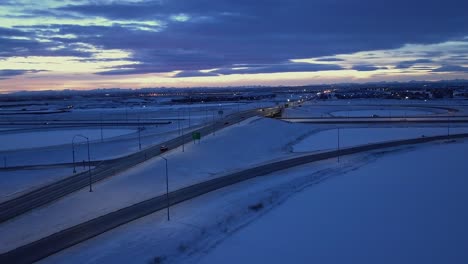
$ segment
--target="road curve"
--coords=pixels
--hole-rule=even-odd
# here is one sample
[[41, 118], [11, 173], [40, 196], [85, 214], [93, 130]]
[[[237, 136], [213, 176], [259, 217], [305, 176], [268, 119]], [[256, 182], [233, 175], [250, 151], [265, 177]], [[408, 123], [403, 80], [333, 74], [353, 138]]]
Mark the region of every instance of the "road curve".
[[[88, 186], [90, 181], [94, 183], [110, 177], [161, 154], [159, 147], [161, 145], [165, 145], [171, 150], [175, 149], [192, 140], [192, 130], [191, 132], [136, 153], [110, 160], [103, 161], [100, 165], [91, 170], [91, 175], [86, 171], [32, 191], [21, 196], [7, 201], [0, 204], [0, 223], [7, 221], [26, 212], [54, 201], [64, 196]], [[215, 122], [194, 131], [200, 132], [201, 136], [206, 136], [215, 131], [236, 123], [250, 117], [260, 114], [267, 116], [277, 112], [278, 110], [274, 108], [270, 108], [264, 111], [250, 110], [238, 113], [232, 114]]]
[[174, 205], [218, 189], [256, 177], [266, 175], [278, 171], [309, 163], [332, 158], [339, 156], [355, 154], [362, 152], [393, 147], [425, 143], [440, 140], [465, 138], [468, 137], [468, 133], [443, 136], [426, 137], [372, 144], [297, 157], [279, 161], [255, 167], [214, 179], [206, 181], [181, 189], [169, 193], [169, 203], [166, 199], [166, 195], [162, 195], [119, 210], [102, 216], [64, 230], [29, 244], [17, 248], [13, 250], [0, 255], [0, 263], [31, 263], [39, 260], [117, 227], [163, 209], [168, 205]]

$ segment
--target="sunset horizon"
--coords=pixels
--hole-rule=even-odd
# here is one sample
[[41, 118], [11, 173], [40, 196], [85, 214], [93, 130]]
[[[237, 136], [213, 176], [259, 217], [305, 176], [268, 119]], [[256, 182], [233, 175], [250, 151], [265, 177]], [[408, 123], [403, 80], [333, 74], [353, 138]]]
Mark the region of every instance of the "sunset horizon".
[[395, 81], [430, 81], [460, 79], [468, 79], [468, 33], [465, 26], [468, 20], [458, 1], [446, 1], [443, 5], [436, 1], [394, 1], [390, 6], [378, 1], [362, 1], [358, 3], [331, 3], [324, 0], [307, 3], [297, 0], [250, 4], [242, 1], [196, 1], [190, 4], [183, 1], [126, 1], [50, 0], [33, 3], [24, 0], [0, 2], [0, 92], [5, 93], [22, 90], [61, 90], [66, 89], [87, 90], [99, 88], [188, 87], [208, 86], [213, 87], [256, 85], [293, 85]]

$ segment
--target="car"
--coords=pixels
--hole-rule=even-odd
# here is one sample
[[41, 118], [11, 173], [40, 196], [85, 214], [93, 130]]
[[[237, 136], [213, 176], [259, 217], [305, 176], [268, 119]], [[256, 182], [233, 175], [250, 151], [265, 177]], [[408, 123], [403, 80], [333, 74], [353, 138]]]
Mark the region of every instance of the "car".
[[160, 151], [163, 152], [168, 151], [169, 148], [165, 145], [161, 145], [163, 146], [160, 146]]

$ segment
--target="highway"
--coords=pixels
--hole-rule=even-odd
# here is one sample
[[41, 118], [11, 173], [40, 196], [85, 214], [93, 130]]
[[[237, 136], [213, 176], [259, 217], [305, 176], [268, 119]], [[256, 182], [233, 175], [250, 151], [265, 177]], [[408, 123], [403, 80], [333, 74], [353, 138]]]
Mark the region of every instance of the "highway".
[[[103, 161], [100, 165], [91, 170], [91, 174], [84, 172], [61, 180], [0, 204], [0, 224], [26, 212], [54, 201], [64, 196], [89, 186], [90, 182], [94, 183], [102, 180], [117, 174], [161, 154], [160, 145], [166, 145], [171, 151], [191, 141], [192, 139], [192, 132], [186, 134], [136, 153], [110, 160]], [[245, 119], [259, 114], [267, 116], [276, 113], [278, 110], [274, 108], [269, 108], [264, 111], [250, 110], [238, 113], [232, 114], [194, 131], [199, 132], [202, 137], [206, 136], [225, 127], [236, 123]]]
[[409, 145], [420, 144], [435, 141], [442, 140], [466, 138], [468, 133], [448, 136], [439, 136], [419, 138], [372, 144], [302, 156], [274, 162], [251, 168], [224, 176], [196, 184], [185, 188], [170, 192], [167, 200], [165, 194], [119, 210], [67, 229], [0, 255], [0, 263], [31, 263], [42, 259], [55, 253], [101, 234], [112, 229], [165, 208], [169, 205], [174, 205], [218, 189], [250, 179], [255, 177], [262, 176], [278, 171], [313, 162], [348, 155], [369, 151]]

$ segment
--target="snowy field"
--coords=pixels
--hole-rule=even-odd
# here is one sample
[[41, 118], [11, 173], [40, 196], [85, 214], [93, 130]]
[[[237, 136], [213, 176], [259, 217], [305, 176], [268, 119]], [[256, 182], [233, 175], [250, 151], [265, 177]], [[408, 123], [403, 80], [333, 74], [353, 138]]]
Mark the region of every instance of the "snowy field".
[[466, 174], [468, 163], [465, 155], [468, 144], [442, 144], [438, 146], [419, 148], [413, 151], [385, 156], [361, 168], [305, 190], [264, 215], [250, 225], [233, 234], [200, 261], [199, 264], [230, 263], [413, 263], [468, 263], [468, 257], [468, 215], [466, 208], [468, 181]]
[[267, 208], [278, 204], [288, 197], [306, 186], [340, 174], [352, 168], [356, 168], [366, 162], [365, 158], [344, 159], [339, 165], [335, 160], [324, 161], [291, 169], [287, 173], [279, 172], [247, 181], [210, 193], [171, 207], [171, 221], [167, 221], [165, 210], [137, 220], [54, 255], [38, 263], [158, 263], [157, 260], [162, 260], [162, 263], [195, 263], [193, 257], [198, 258], [201, 252], [205, 252], [221, 241], [228, 235], [258, 217], [260, 213], [248, 208], [260, 202], [264, 204]]
[[[185, 144], [185, 153], [180, 147], [167, 153], [165, 157], [169, 160], [170, 182], [170, 189], [175, 190], [195, 183], [262, 163], [291, 156], [288, 146], [298, 139], [317, 130], [313, 126], [301, 124], [292, 124], [276, 120], [261, 118], [252, 118], [237, 125], [233, 125], [202, 139], [199, 145], [192, 142]], [[8, 250], [27, 242], [31, 242], [59, 230], [78, 224], [82, 222], [153, 197], [165, 193], [164, 160], [155, 158], [95, 185], [93, 193], [82, 191], [76, 192], [48, 205], [24, 214], [9, 222], [0, 225], [0, 237], [9, 242], [0, 245], [0, 252]], [[261, 133], [262, 141], [257, 139]]]
[[[305, 124], [289, 123], [272, 119], [258, 118], [252, 118], [237, 125], [231, 126], [201, 140], [200, 144], [187, 143], [183, 153], [180, 148], [171, 151], [164, 156], [169, 160], [170, 182], [170, 189], [175, 190], [208, 179], [256, 165], [301, 154], [291, 153], [291, 149], [295, 151], [299, 149], [310, 151], [310, 147], [318, 147], [314, 142], [320, 142], [320, 150], [336, 148], [336, 131], [332, 130], [321, 132], [316, 126]], [[51, 233], [99, 216], [164, 193], [165, 188], [164, 163], [162, 159], [156, 158], [128, 170], [112, 178], [96, 184], [94, 193], [90, 194], [84, 191], [74, 193], [56, 202], [29, 213], [23, 215], [12, 221], [0, 226], [0, 236], [11, 242], [0, 247], [0, 252], [14, 246], [33, 241]], [[365, 144], [378, 141], [396, 139], [418, 137], [421, 131], [411, 132], [414, 128], [404, 128], [405, 133], [397, 137], [394, 132], [386, 132], [395, 128], [374, 128], [380, 131], [382, 136], [366, 137], [344, 136], [342, 146]], [[441, 128], [427, 128], [435, 133], [445, 130]], [[31, 222], [38, 223], [34, 226], [30, 226]], [[80, 210], [70, 210], [70, 208], [80, 208]], [[261, 134], [262, 140], [257, 140]]]
[[[166, 210], [156, 213], [120, 227], [47, 258], [39, 263], [159, 263], [230, 263], [427, 263], [466, 263], [468, 255], [465, 249], [468, 244], [467, 212], [464, 208], [468, 195], [465, 191], [468, 186], [468, 182], [463, 173], [468, 167], [464, 154], [468, 143], [431, 143], [416, 147], [407, 147], [383, 153], [377, 152], [344, 157], [340, 164], [333, 160], [306, 165], [258, 178], [219, 190], [172, 207], [170, 223], [166, 219]], [[265, 206], [257, 211], [249, 208], [259, 204]]]
[[375, 116], [384, 117], [407, 116], [429, 115], [434, 114], [434, 113], [430, 111], [414, 110], [409, 109], [407, 110], [403, 110], [393, 109], [385, 110], [375, 109], [371, 109], [369, 110], [361, 110], [341, 111], [331, 112], [330, 115], [337, 117], [371, 117]]
[[[426, 136], [432, 136], [463, 133], [468, 133], [468, 127], [453, 127], [448, 130], [447, 127], [390, 127], [388, 128], [341, 128], [339, 132], [340, 147], [343, 148], [379, 142], [416, 138]], [[293, 152], [306, 152], [337, 149], [338, 145], [338, 129], [331, 129], [318, 132], [307, 137], [303, 140], [292, 146]]]
[[[0, 134], [0, 140], [2, 143], [0, 146], [0, 151], [42, 147], [66, 144], [70, 144], [74, 136], [78, 134], [88, 137], [91, 141], [101, 139], [101, 129], [66, 129], [64, 130], [59, 130], [41, 131], [22, 133]], [[135, 132], [137, 130], [131, 129], [109, 129], [103, 128], [103, 138], [107, 139], [108, 138], [119, 136]], [[80, 142], [86, 139], [77, 138], [75, 142]]]
[[[402, 164], [422, 180], [416, 165], [412, 167], [407, 160], [400, 161], [401, 157], [412, 158], [421, 166], [422, 161], [412, 156], [403, 156], [413, 152], [434, 164], [434, 158], [446, 158], [451, 153], [439, 154], [434, 150], [448, 148], [458, 156], [455, 160], [462, 163], [463, 149], [468, 143], [449, 144], [435, 143], [417, 147], [400, 148], [413, 151], [400, 151], [383, 156], [382, 164], [375, 160], [383, 155], [374, 152], [344, 157], [339, 164], [335, 159], [312, 164], [272, 174], [269, 181], [260, 178], [215, 192], [173, 207], [173, 221], [167, 223], [163, 212], [157, 213], [110, 232], [46, 259], [43, 263], [154, 263], [160, 255], [166, 263], [265, 263], [302, 263], [298, 257], [310, 257], [306, 246], [317, 242], [316, 234], [303, 237], [305, 246], [291, 248], [284, 244], [271, 244], [269, 251], [278, 254], [285, 248], [284, 255], [296, 253], [297, 259], [254, 255], [253, 261], [247, 261], [246, 254], [239, 251], [231, 256], [227, 251], [235, 252], [236, 248], [229, 248], [230, 243], [237, 245], [239, 250], [248, 249], [250, 237], [235, 239], [251, 226], [241, 229], [261, 215], [259, 222], [283, 207], [282, 202], [299, 190], [314, 184], [327, 185], [343, 178], [359, 178], [358, 183], [350, 179], [345, 184], [356, 187], [364, 193], [354, 199], [364, 199], [365, 194], [372, 195], [371, 186], [380, 184], [354, 173], [372, 173], [373, 164], [379, 164], [386, 170], [378, 177], [391, 177], [390, 172], [396, 164]], [[180, 147], [164, 154], [169, 161], [170, 191], [202, 181], [265, 163], [301, 155], [310, 152], [337, 149], [337, 130], [325, 125], [302, 124], [262, 118], [252, 118], [237, 125], [233, 125], [201, 139], [200, 144], [186, 143], [184, 153]], [[0, 225], [0, 253], [10, 250], [76, 224], [165, 193], [164, 160], [155, 158], [94, 185], [95, 192], [79, 191]], [[0, 157], [6, 157], [9, 164], [47, 164], [71, 161], [70, 139], [78, 133], [91, 137], [91, 160], [112, 158], [138, 151], [138, 137], [133, 129], [117, 129], [115, 134], [104, 133], [105, 138], [115, 137], [102, 143], [100, 129], [79, 129], [12, 133], [4, 131], [0, 132]], [[220, 117], [218, 104], [198, 105], [157, 106], [120, 108], [103, 110], [104, 116], [130, 120], [145, 119], [183, 119], [182, 126], [186, 126], [189, 111], [193, 127]], [[396, 101], [386, 102], [386, 107], [356, 105], [352, 110], [341, 101], [315, 103], [286, 110], [287, 115], [321, 116], [333, 114], [353, 117], [370, 114], [385, 117], [389, 115], [412, 115], [447, 114], [445, 110], [432, 110], [417, 106], [420, 102], [401, 102], [415, 107], [392, 106]], [[330, 226], [326, 226], [324, 217], [309, 213], [310, 207], [319, 214], [332, 212], [345, 218], [358, 206], [356, 200], [348, 204], [338, 199], [353, 194], [355, 190], [346, 190], [343, 186], [335, 191], [327, 189], [311, 200], [302, 198], [288, 206], [306, 234], [310, 234], [308, 227], [302, 227], [309, 221], [316, 220], [327, 227], [320, 235], [333, 233]], [[340, 144], [342, 148], [378, 142], [447, 134], [447, 127], [394, 127], [346, 128], [340, 129]], [[0, 202], [22, 194], [31, 189], [71, 175], [71, 168], [56, 168], [47, 170], [15, 171], [0, 171]], [[168, 125], [146, 128], [141, 135], [143, 149], [178, 136], [178, 121]], [[100, 110], [83, 108], [61, 115], [64, 121], [67, 115], [82, 120], [100, 119]], [[347, 229], [338, 229], [348, 235], [343, 241], [362, 251], [378, 238], [368, 234], [363, 235], [362, 248], [352, 238], [357, 235]], [[264, 102], [247, 104], [224, 104], [222, 108], [225, 114], [273, 103]], [[394, 189], [410, 192], [402, 175], [396, 175], [397, 182], [382, 179], [382, 184], [387, 184]], [[289, 220], [280, 219], [269, 224], [271, 235], [287, 237], [287, 232], [272, 226]], [[324, 261], [313, 259], [304, 263], [343, 263], [345, 259], [330, 259], [320, 256]], [[389, 206], [389, 212], [398, 213], [388, 197], [378, 197], [384, 206]], [[364, 211], [370, 202], [364, 201], [365, 208], [356, 208], [363, 216], [383, 220]], [[468, 127], [451, 127], [449, 133], [468, 133]], [[368, 220], [364, 221], [375, 234], [383, 235], [371, 228], [383, 227]], [[77, 160], [86, 159], [84, 145], [80, 145]], [[294, 229], [290, 239], [275, 240], [296, 241], [301, 231]], [[326, 246], [338, 238], [334, 236], [321, 238]], [[260, 202], [266, 207], [258, 211], [248, 208]], [[346, 251], [345, 245], [338, 244], [339, 249], [353, 257], [351, 250]], [[316, 203], [309, 207], [306, 201], [328, 201], [322, 205]], [[211, 249], [232, 234], [234, 234], [212, 252]], [[392, 232], [388, 239], [401, 243]], [[402, 232], [410, 235], [409, 227], [403, 225]], [[436, 184], [439, 176], [431, 176], [431, 184]], [[428, 195], [414, 200], [432, 201]], [[307, 192], [308, 190], [291, 198], [286, 204]], [[455, 183], [463, 184], [461, 177], [456, 176]], [[413, 209], [417, 211], [423, 205], [415, 203]], [[465, 167], [452, 170], [456, 172], [467, 171]], [[385, 253], [383, 249], [376, 249], [376, 255]], [[268, 236], [263, 244], [276, 239]], [[352, 223], [347, 228], [359, 220], [350, 216]], [[305, 221], [297, 214], [305, 212]], [[408, 208], [404, 208], [403, 213], [412, 214]], [[221, 261], [218, 257], [224, 254], [228, 257]], [[409, 240], [419, 242], [417, 238], [410, 236]], [[450, 162], [439, 166], [455, 166]], [[417, 194], [425, 190], [414, 188]], [[257, 236], [267, 231], [259, 229]], [[389, 245], [383, 242], [374, 247]], [[329, 199], [332, 207], [327, 211]], [[355, 226], [362, 231], [365, 226]], [[396, 226], [389, 228], [394, 233]]]
[[[368, 117], [374, 115], [378, 115], [382, 117], [397, 116], [417, 116], [440, 115], [466, 115], [468, 112], [468, 100], [439, 100], [426, 102], [418, 100], [381, 100], [375, 99], [373, 100], [314, 100], [303, 103], [301, 107], [291, 107], [286, 109], [283, 113], [283, 117], [290, 118], [313, 117], [331, 117], [335, 116], [348, 117], [362, 117], [360, 116]], [[459, 112], [450, 112], [449, 109], [455, 109]]]

